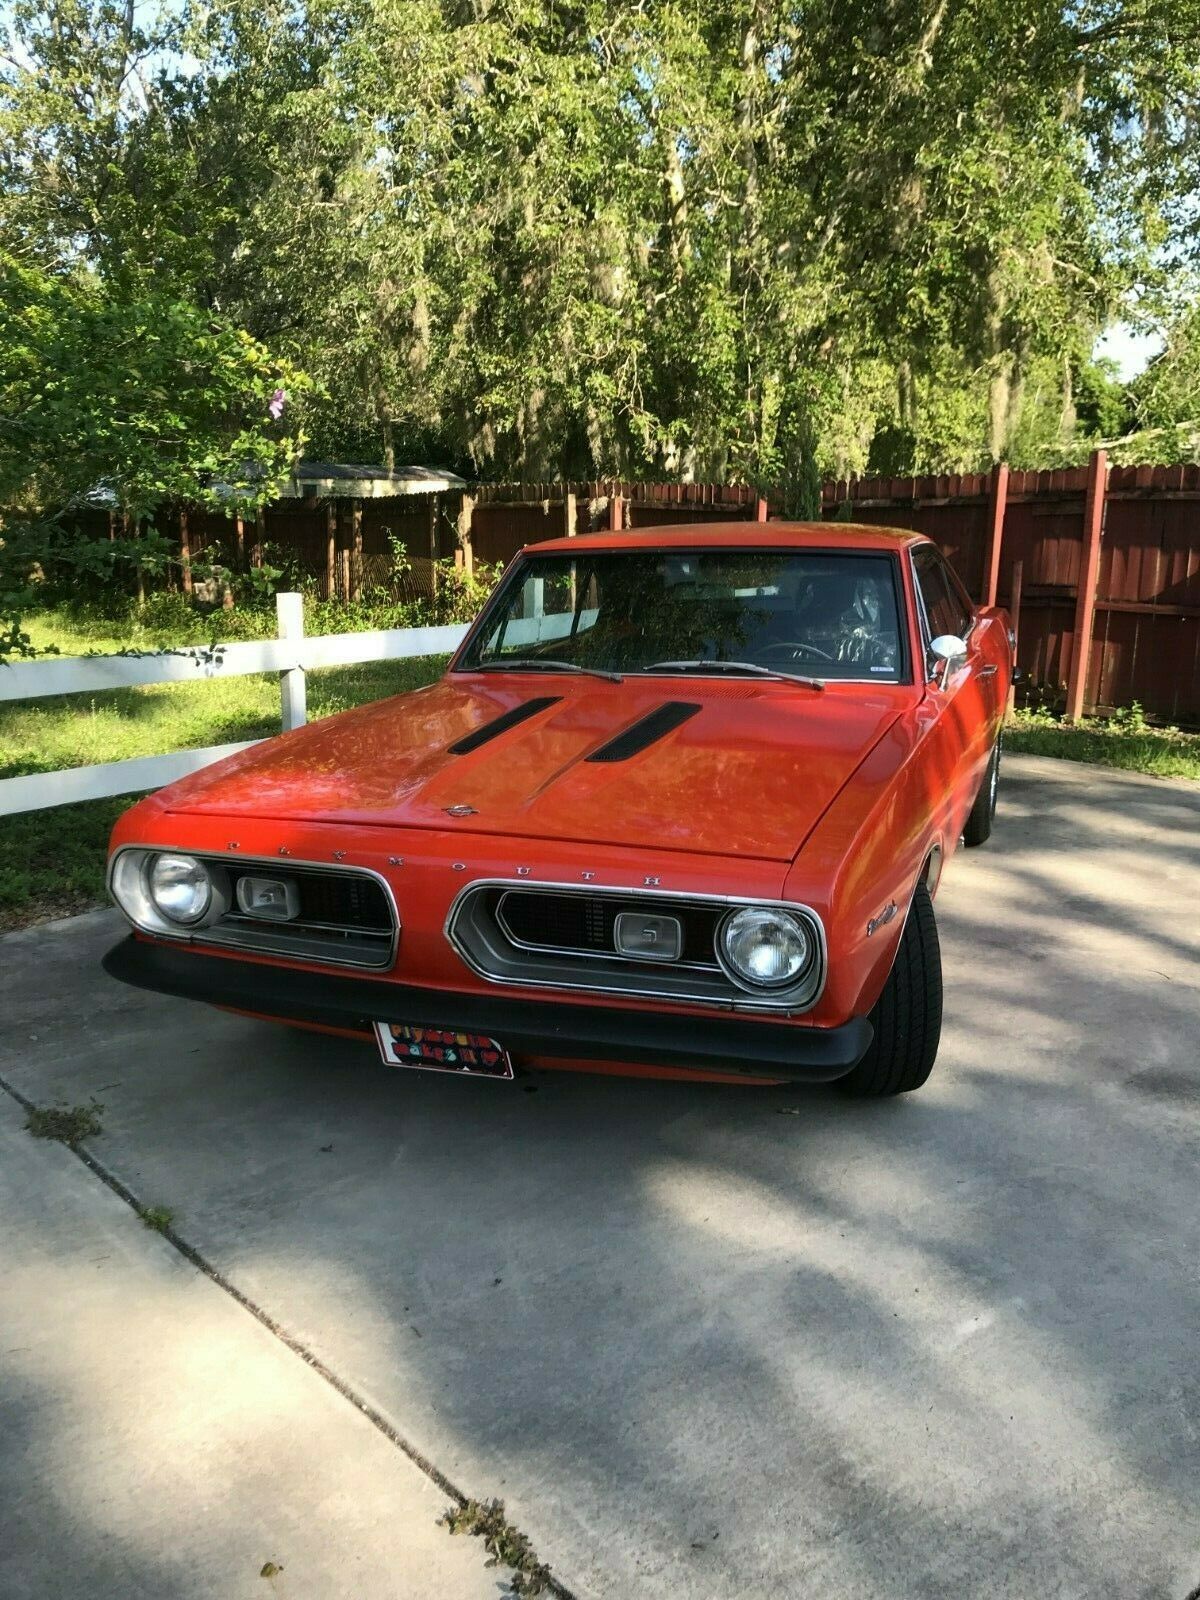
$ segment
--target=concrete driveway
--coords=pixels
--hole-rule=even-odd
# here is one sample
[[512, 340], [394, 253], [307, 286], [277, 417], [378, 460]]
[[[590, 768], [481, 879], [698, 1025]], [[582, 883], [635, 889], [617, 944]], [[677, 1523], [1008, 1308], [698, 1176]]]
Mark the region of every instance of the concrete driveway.
[[[111, 985], [95, 964], [121, 924], [104, 912], [4, 939], [1, 1077], [35, 1102], [103, 1100], [104, 1132], [90, 1147], [144, 1203], [172, 1207], [181, 1236], [466, 1493], [498, 1497], [576, 1597], [1020, 1600], [1185, 1600], [1200, 1573], [1200, 787], [1031, 758], [1009, 759], [993, 842], [952, 862], [937, 902], [948, 988], [943, 1050], [928, 1088], [899, 1102], [861, 1106], [822, 1091], [703, 1087], [548, 1074], [515, 1086], [391, 1074], [363, 1047], [253, 1023]], [[161, 1595], [192, 1594], [182, 1567]]]

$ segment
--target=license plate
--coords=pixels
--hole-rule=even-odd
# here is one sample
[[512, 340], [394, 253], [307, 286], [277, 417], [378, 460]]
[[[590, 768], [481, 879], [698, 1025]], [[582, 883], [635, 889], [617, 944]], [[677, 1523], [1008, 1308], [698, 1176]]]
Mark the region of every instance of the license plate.
[[376, 1022], [374, 1026], [383, 1060], [393, 1066], [512, 1080], [514, 1076], [512, 1062], [506, 1050], [490, 1037], [459, 1030]]

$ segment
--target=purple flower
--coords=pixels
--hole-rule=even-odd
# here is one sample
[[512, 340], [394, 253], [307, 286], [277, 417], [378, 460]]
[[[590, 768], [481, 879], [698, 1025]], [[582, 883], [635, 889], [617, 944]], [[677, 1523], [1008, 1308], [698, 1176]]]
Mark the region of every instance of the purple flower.
[[286, 399], [286, 394], [283, 388], [275, 388], [267, 409], [274, 420], [279, 420], [285, 407]]

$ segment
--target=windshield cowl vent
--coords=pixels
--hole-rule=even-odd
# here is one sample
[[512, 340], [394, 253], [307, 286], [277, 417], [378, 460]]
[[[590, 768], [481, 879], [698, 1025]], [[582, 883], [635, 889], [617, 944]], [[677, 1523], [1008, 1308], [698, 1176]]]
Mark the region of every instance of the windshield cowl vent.
[[626, 760], [657, 742], [702, 710], [701, 704], [681, 701], [669, 701], [634, 722], [588, 756], [586, 760], [590, 762], [617, 762]]

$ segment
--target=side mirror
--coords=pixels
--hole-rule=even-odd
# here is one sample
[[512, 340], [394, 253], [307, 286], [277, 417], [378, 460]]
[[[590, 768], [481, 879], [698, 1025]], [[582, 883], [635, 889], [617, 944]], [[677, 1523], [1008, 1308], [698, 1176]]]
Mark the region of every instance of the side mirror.
[[935, 638], [930, 642], [929, 651], [934, 672], [939, 663], [943, 666], [946, 675], [966, 660], [969, 648], [964, 640], [955, 635], [945, 634]]

